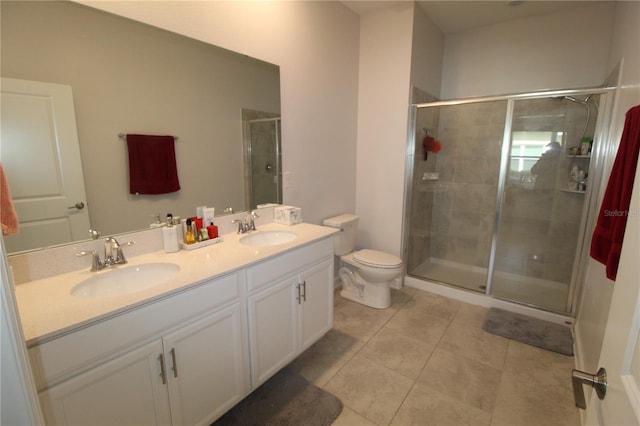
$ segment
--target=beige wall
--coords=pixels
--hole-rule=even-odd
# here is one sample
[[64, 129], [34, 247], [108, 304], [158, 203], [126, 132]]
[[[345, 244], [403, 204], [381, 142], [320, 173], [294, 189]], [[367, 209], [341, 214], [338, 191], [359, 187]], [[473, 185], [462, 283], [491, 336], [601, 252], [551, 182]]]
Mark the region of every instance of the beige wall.
[[409, 2], [400, 2], [387, 9], [377, 10], [361, 17], [359, 97], [358, 112], [356, 213], [360, 216], [357, 245], [381, 250], [400, 255], [401, 239], [407, 122], [410, 90], [414, 5]]
[[[152, 214], [194, 215], [196, 205], [216, 206], [218, 212], [230, 205], [240, 212], [244, 207], [242, 132], [242, 108], [278, 113], [280, 89], [278, 66], [241, 56], [220, 48], [74, 3], [48, 2], [2, 2], [2, 76], [70, 85], [73, 89], [79, 138], [92, 228], [106, 234], [145, 228], [152, 222]], [[136, 196], [129, 194], [126, 143], [117, 137], [118, 133], [170, 134], [180, 137], [175, 146], [181, 190], [172, 194]]]
[[602, 84], [609, 71], [607, 61], [611, 36], [613, 28], [614, 2], [574, 8], [549, 14], [520, 19], [451, 34], [446, 36], [441, 97], [447, 99], [526, 92], [547, 89], [559, 89], [597, 86]]

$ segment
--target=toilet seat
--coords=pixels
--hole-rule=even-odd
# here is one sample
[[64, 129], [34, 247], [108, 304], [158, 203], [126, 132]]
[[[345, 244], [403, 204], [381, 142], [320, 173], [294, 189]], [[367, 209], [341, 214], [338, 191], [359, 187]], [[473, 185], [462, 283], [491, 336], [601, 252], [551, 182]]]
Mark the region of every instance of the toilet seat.
[[396, 268], [402, 265], [402, 261], [397, 257], [388, 253], [375, 250], [364, 249], [354, 253], [353, 257], [356, 262], [366, 266], [388, 269]]

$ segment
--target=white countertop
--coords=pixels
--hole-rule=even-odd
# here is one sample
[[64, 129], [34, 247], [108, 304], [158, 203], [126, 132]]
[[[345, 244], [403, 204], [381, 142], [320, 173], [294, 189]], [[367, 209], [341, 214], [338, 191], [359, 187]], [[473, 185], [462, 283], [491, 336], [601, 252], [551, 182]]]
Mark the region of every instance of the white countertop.
[[239, 235], [234, 233], [224, 235], [221, 243], [189, 251], [182, 250], [176, 253], [154, 252], [130, 258], [124, 267], [141, 264], [163, 262], [173, 263], [180, 266], [180, 272], [167, 281], [159, 285], [132, 293], [100, 298], [79, 298], [70, 295], [71, 289], [86, 279], [106, 271], [89, 272], [90, 261], [87, 257], [87, 269], [71, 272], [22, 284], [16, 286], [15, 292], [25, 338], [28, 346], [38, 344], [79, 328], [150, 302], [184, 290], [191, 286], [246, 267], [252, 264], [295, 248], [333, 235], [338, 229], [303, 223], [291, 226], [271, 223], [258, 227], [258, 231], [294, 231], [298, 236], [295, 240], [274, 246], [260, 247], [252, 247], [239, 243], [240, 238], [249, 234]]

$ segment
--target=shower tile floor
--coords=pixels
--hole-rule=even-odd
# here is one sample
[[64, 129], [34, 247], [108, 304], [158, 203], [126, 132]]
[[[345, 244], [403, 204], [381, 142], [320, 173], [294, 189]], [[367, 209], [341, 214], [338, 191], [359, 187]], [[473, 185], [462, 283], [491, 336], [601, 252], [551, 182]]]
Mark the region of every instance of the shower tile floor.
[[405, 288], [401, 291], [393, 291], [392, 306], [385, 310], [375, 310], [344, 299], [335, 293], [333, 329], [292, 363], [292, 367], [310, 381], [340, 398], [344, 407], [333, 426], [386, 425], [509, 425], [580, 425], [579, 411], [574, 405], [570, 377], [574, 362], [573, 358], [540, 349], [484, 332], [481, 328], [487, 309], [411, 288]]
[[[569, 287], [565, 284], [548, 280], [544, 280], [496, 271], [493, 282], [492, 295], [503, 299], [538, 306], [558, 312], [565, 312]], [[472, 267], [451, 262], [429, 259], [411, 271], [411, 275], [432, 281], [441, 282], [469, 289], [475, 291], [484, 292], [487, 278], [487, 272], [484, 268]]]

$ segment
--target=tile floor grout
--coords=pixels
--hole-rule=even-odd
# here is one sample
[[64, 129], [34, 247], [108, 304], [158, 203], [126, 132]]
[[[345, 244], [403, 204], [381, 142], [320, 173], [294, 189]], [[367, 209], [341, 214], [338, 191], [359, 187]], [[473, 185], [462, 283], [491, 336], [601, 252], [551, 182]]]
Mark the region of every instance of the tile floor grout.
[[[292, 367], [309, 380], [340, 398], [345, 408], [333, 426], [386, 425], [417, 424], [421, 425], [458, 424], [474, 424], [490, 426], [535, 425], [542, 424], [576, 426], [580, 424], [578, 411], [573, 405], [569, 379], [574, 358], [556, 354], [493, 335], [482, 330], [479, 324], [487, 309], [407, 287], [402, 291], [395, 291], [390, 310], [377, 310], [343, 299], [335, 292], [333, 329], [292, 363]], [[532, 383], [545, 383], [545, 393], [541, 395]], [[546, 373], [535, 368], [537, 364], [551, 366]], [[426, 347], [429, 353], [418, 359], [412, 359]], [[419, 352], [404, 354], [414, 349]], [[444, 314], [446, 323], [442, 328]]]

